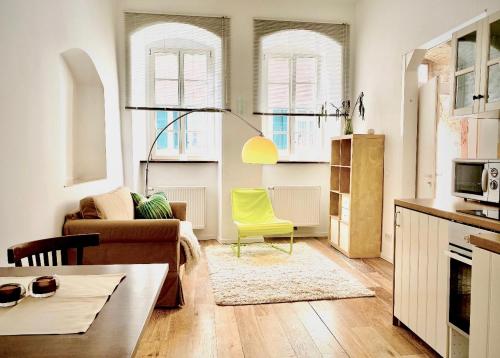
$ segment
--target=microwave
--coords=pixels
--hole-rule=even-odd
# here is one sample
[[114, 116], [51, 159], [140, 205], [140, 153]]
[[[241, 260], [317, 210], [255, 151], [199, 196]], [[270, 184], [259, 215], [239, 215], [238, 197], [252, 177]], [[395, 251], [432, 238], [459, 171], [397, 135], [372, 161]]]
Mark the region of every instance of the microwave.
[[457, 159], [453, 161], [452, 178], [452, 191], [454, 196], [496, 204], [500, 203], [499, 177], [500, 169], [500, 159]]

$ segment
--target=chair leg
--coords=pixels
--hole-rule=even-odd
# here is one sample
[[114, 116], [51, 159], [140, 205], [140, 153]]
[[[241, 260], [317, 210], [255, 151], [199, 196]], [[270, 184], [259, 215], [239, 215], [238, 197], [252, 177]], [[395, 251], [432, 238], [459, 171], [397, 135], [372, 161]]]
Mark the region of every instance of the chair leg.
[[293, 249], [293, 231], [291, 232], [290, 241], [290, 248], [289, 253], [291, 256]]
[[240, 236], [238, 232], [237, 247], [237, 256], [239, 259], [240, 255]]

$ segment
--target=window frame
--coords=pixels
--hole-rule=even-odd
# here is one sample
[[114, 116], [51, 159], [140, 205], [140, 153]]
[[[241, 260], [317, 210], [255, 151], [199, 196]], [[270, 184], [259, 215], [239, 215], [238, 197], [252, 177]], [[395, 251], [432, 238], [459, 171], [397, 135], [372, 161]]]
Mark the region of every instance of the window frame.
[[[206, 55], [207, 59], [207, 91], [209, 95], [211, 92], [215, 96], [214, 90], [215, 86], [215, 66], [213, 50], [209, 49], [175, 48], [165, 48], [154, 46], [147, 47], [147, 63], [148, 67], [147, 84], [147, 97], [150, 104], [155, 107], [159, 107], [180, 108], [176, 111], [168, 111], [169, 113], [178, 112], [179, 116], [187, 112], [179, 110], [185, 108], [184, 85], [185, 80], [184, 67], [184, 55], [189, 54], [199, 54]], [[155, 53], [176, 54], [178, 63], [178, 76], [177, 105], [168, 105], [156, 103], [155, 92], [155, 82], [156, 78], [155, 67]], [[210, 150], [203, 154], [190, 154], [186, 152], [187, 142], [186, 144], [187, 120], [187, 116], [180, 119], [179, 124], [179, 145], [178, 152], [174, 154], [158, 154], [156, 143], [151, 155], [153, 160], [184, 161], [211, 161], [215, 160], [215, 117], [211, 120], [207, 120], [208, 133], [207, 136]], [[149, 147], [157, 137], [156, 116], [157, 111], [151, 111], [148, 115], [148, 127]], [[165, 133], [170, 131], [168, 129]]]
[[[284, 58], [288, 59], [289, 75], [289, 104], [288, 113], [297, 113], [296, 102], [296, 66], [298, 58], [314, 58], [316, 61], [316, 77], [315, 100], [312, 110], [314, 112], [318, 105], [318, 94], [320, 91], [320, 80], [321, 56], [313, 53], [283, 53], [278, 52], [274, 53], [264, 53], [261, 60], [263, 71], [262, 75], [264, 94], [265, 92], [264, 103], [266, 109], [270, 111], [268, 100], [268, 87], [269, 83], [268, 78], [269, 58]], [[279, 161], [309, 161], [313, 162], [322, 161], [323, 159], [318, 157], [312, 158], [309, 155], [303, 156], [297, 154], [294, 138], [297, 118], [302, 118], [297, 116], [286, 116], [288, 121], [287, 146], [287, 151], [279, 150]], [[274, 134], [273, 127], [273, 115], [269, 121], [269, 117], [264, 119], [266, 123], [264, 127], [266, 135], [272, 139]], [[320, 141], [318, 148], [324, 148], [325, 135], [322, 128], [318, 128], [318, 140]]]

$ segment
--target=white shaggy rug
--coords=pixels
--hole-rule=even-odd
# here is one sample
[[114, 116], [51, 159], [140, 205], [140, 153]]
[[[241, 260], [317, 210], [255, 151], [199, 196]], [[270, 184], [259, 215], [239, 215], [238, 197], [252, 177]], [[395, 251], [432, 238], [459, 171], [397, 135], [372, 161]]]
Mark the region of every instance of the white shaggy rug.
[[[206, 253], [215, 300], [218, 305], [239, 305], [301, 301], [331, 299], [374, 296], [374, 292], [368, 289], [352, 276], [326, 257], [304, 243], [295, 243], [293, 250], [293, 255], [289, 255], [265, 245], [252, 244], [241, 248], [241, 257], [237, 258], [229, 245], [206, 247]], [[280, 244], [284, 249], [288, 249], [289, 244]]]

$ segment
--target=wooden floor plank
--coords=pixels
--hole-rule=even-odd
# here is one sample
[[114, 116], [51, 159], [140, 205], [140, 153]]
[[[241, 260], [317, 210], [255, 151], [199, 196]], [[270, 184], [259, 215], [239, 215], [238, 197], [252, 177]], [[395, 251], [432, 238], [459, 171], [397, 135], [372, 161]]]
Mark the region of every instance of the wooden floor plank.
[[348, 357], [346, 353], [321, 319], [316, 313], [312, 307], [308, 302], [296, 302], [292, 304], [292, 306], [295, 312], [314, 341], [320, 352], [325, 357]]
[[[392, 265], [381, 259], [350, 260], [332, 248], [325, 239], [297, 239], [307, 244], [324, 255], [376, 293], [376, 297], [335, 300], [240, 306], [216, 306], [212, 290], [206, 257], [204, 252], [198, 265], [182, 279], [186, 305], [180, 309], [154, 310], [137, 351], [137, 357], [220, 357], [224, 358], [285, 357], [430, 357], [437, 356], [420, 339], [406, 329], [392, 325]], [[201, 243], [203, 251], [207, 247], [220, 244], [214, 240]]]

